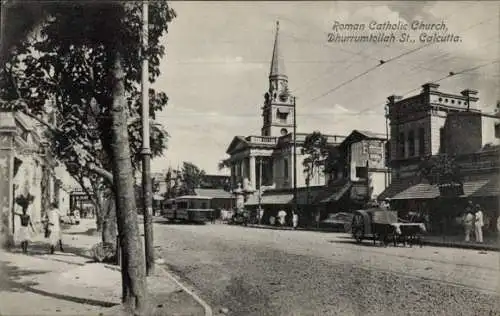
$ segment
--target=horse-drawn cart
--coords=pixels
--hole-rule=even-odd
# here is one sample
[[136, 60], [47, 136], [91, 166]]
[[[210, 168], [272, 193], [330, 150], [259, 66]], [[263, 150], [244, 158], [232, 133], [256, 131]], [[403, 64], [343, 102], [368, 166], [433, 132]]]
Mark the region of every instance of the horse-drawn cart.
[[399, 242], [412, 244], [417, 243], [422, 247], [422, 236], [425, 232], [425, 225], [421, 223], [403, 223], [398, 221], [397, 212], [388, 210], [381, 208], [371, 208], [364, 210], [358, 210], [354, 212], [352, 227], [352, 233], [355, 240], [359, 243], [366, 239], [373, 240], [374, 244], [378, 240], [385, 245], [392, 241], [395, 247]]

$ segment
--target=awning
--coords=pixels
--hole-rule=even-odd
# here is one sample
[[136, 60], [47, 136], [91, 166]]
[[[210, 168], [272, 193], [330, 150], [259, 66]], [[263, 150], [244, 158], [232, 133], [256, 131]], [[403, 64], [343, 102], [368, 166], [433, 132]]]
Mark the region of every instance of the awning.
[[[292, 202], [293, 198], [293, 194], [287, 194], [289, 193], [281, 194], [267, 194], [266, 196], [265, 192], [261, 197], [260, 205], [283, 205], [289, 204]], [[249, 197], [245, 205], [250, 206], [252, 206], [259, 205], [259, 197], [257, 193]]]
[[338, 201], [341, 197], [345, 195], [350, 188], [352, 187], [352, 183], [350, 182], [346, 184], [336, 192], [335, 192], [332, 194], [321, 200], [320, 203], [327, 203], [335, 201]]
[[474, 197], [500, 197], [500, 185], [499, 181], [500, 179], [499, 174], [484, 174], [471, 179], [464, 182], [464, 191], [465, 195], [470, 194], [467, 196]]
[[403, 191], [393, 196], [390, 200], [397, 200], [418, 199], [433, 199], [440, 196], [440, 192], [437, 186], [426, 183], [420, 183], [410, 187]]
[[272, 194], [270, 195], [263, 195], [261, 200], [261, 204], [266, 205], [283, 205], [291, 203], [293, 199], [293, 194]]
[[393, 179], [390, 185], [379, 195], [377, 199], [380, 201], [389, 198], [391, 198], [409, 188], [412, 184], [412, 180], [415, 181], [415, 180], [410, 178], [408, 179]]

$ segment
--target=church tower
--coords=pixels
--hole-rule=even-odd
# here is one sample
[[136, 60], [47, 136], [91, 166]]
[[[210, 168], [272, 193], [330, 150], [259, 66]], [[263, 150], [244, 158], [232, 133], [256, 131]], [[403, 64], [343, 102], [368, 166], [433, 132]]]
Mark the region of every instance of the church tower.
[[284, 60], [281, 52], [279, 32], [279, 20], [276, 24], [276, 32], [269, 77], [269, 88], [265, 95], [264, 105], [262, 109], [263, 125], [261, 132], [261, 136], [283, 136], [293, 131], [294, 120], [295, 101], [288, 88], [288, 78], [285, 72]]

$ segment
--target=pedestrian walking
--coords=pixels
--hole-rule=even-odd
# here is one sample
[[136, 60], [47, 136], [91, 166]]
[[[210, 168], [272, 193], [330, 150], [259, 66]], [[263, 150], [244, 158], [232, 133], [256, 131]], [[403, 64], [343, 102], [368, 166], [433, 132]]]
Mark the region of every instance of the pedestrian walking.
[[478, 204], [477, 204], [475, 210], [476, 208], [474, 227], [475, 236], [476, 242], [481, 243], [483, 242], [483, 231], [484, 222], [483, 213], [480, 205]]
[[58, 208], [57, 203], [52, 203], [51, 208], [47, 214], [47, 226], [46, 237], [49, 238], [50, 246], [50, 253], [53, 254], [57, 245], [59, 246], [61, 252], [64, 252], [62, 241], [62, 234], [60, 222], [61, 222], [61, 212]]
[[292, 220], [293, 228], [294, 229], [296, 229], [298, 227], [299, 217], [297, 212], [293, 212]]
[[261, 207], [259, 207], [259, 224], [262, 224], [264, 215], [264, 209]]
[[16, 215], [20, 216], [20, 222], [21, 224], [18, 231], [19, 233], [19, 237], [21, 241], [21, 245], [23, 253], [27, 253], [28, 251], [28, 246], [29, 242], [31, 239], [29, 227], [35, 234], [35, 230], [32, 223], [31, 218], [29, 214], [27, 214], [27, 208], [23, 208], [22, 213], [23, 214], [20, 214], [16, 213]]

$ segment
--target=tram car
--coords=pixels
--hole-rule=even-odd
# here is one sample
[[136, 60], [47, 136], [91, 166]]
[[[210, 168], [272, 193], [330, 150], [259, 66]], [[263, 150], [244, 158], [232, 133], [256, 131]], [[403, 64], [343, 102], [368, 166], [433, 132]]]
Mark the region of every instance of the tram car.
[[164, 205], [163, 214], [164, 217], [172, 221], [176, 221], [198, 223], [205, 223], [212, 220], [215, 211], [211, 207], [211, 197], [195, 196], [186, 195], [167, 200]]

